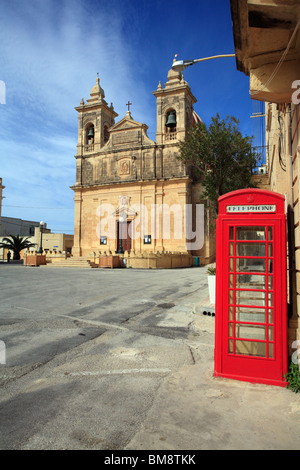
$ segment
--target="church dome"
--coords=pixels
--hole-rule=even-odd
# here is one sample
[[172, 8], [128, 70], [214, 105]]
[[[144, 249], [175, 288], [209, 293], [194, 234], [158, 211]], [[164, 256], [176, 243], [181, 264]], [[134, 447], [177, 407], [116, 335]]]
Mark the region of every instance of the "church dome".
[[100, 80], [97, 76], [96, 83], [92, 88], [90, 92], [90, 94], [92, 97], [96, 97], [105, 98], [105, 94], [103, 89], [100, 86]]
[[199, 123], [202, 123], [203, 122], [201, 118], [199, 116], [194, 110], [193, 113], [193, 126], [194, 126]]
[[176, 71], [171, 68], [168, 73], [167, 77], [169, 81], [171, 80], [178, 79], [176, 80], [181, 80], [182, 76], [180, 72]]

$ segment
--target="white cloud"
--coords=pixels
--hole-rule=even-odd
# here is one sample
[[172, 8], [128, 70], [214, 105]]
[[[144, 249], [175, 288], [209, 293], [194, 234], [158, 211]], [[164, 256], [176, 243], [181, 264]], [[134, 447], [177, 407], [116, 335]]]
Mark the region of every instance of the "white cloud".
[[[120, 119], [125, 115], [128, 98], [135, 104], [134, 119], [145, 121], [149, 91], [144, 89], [143, 85], [134, 74], [138, 71], [135, 65], [137, 58], [133, 46], [125, 36], [122, 18], [104, 2], [96, 3], [96, 8], [92, 9], [93, 2], [85, 2], [78, 0], [60, 2], [53, 0], [23, 2], [15, 0], [1, 4], [0, 33], [0, 60], [3, 65], [0, 78], [6, 83], [6, 104], [2, 105], [0, 123], [1, 176], [5, 185], [5, 204], [52, 207], [60, 202], [73, 205], [73, 193], [68, 187], [75, 182], [75, 158], [77, 139], [77, 113], [73, 108], [79, 104], [82, 97], [87, 98], [99, 72], [101, 85], [104, 90], [108, 104], [113, 102]], [[28, 210], [23, 213], [20, 207], [19, 217], [28, 218]], [[155, 101], [151, 113], [155, 113]], [[8, 206], [5, 215], [9, 212]]]
[[[127, 97], [127, 90], [134, 87], [133, 71], [134, 51], [122, 33], [122, 21], [115, 12], [111, 14], [99, 8], [94, 16], [84, 8], [84, 3], [79, 1], [65, 2], [60, 10], [56, 11], [57, 2], [43, 0], [38, 2], [9, 2], [5, 12], [0, 20], [2, 53], [4, 57], [5, 71], [8, 93], [7, 102], [13, 97], [13, 102], [27, 107], [33, 111], [38, 109], [60, 119], [62, 108], [65, 114], [71, 115], [73, 106], [78, 104], [83, 94], [87, 95], [95, 82], [97, 72], [99, 72], [101, 83], [105, 90], [107, 99]], [[17, 8], [12, 15], [14, 4]]]

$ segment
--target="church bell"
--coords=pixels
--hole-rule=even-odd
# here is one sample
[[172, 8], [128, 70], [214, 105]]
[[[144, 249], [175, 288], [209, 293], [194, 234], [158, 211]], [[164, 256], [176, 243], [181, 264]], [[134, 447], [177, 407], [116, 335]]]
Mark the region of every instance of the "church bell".
[[168, 127], [172, 128], [176, 127], [176, 117], [175, 112], [171, 111], [168, 116], [167, 122], [166, 123], [166, 127]]
[[93, 138], [94, 136], [94, 130], [92, 126], [89, 130], [88, 134], [88, 138]]

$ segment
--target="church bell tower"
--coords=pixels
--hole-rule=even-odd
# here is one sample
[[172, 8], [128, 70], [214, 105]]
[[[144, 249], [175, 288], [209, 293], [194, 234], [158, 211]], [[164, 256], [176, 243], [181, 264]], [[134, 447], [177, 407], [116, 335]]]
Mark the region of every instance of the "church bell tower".
[[160, 81], [156, 91], [153, 93], [157, 101], [157, 125], [156, 140], [157, 144], [165, 145], [174, 143], [179, 140], [184, 140], [187, 130], [193, 123], [194, 115], [193, 106], [197, 101], [192, 93], [189, 85], [183, 78], [182, 74], [170, 69], [167, 82], [164, 89]]
[[86, 103], [82, 99], [79, 106], [75, 108], [79, 113], [78, 117], [79, 121], [78, 132], [77, 156], [85, 156], [99, 152], [102, 147], [106, 144], [109, 139], [109, 128], [114, 125], [115, 119], [118, 115], [114, 110], [112, 103], [109, 107], [105, 99], [105, 95], [103, 90], [100, 86], [100, 80], [97, 76], [96, 84], [92, 87], [89, 98]]

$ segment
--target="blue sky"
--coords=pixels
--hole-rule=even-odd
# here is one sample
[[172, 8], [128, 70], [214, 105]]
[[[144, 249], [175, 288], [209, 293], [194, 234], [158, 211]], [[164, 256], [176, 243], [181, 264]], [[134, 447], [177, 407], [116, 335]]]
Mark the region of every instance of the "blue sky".
[[[148, 136], [155, 141], [156, 121], [156, 103], [152, 91], [157, 89], [159, 81], [164, 85], [175, 54], [181, 59], [195, 59], [213, 55], [234, 53], [234, 48], [229, 0], [174, 0], [170, 2], [155, 0], [0, 0], [0, 79], [6, 84], [6, 100], [0, 106], [0, 175], [5, 186], [2, 215], [38, 221], [43, 219], [53, 231], [73, 233], [74, 193], [69, 187], [75, 183], [75, 160], [78, 117], [74, 107], [79, 105], [81, 98], [88, 99], [98, 73], [108, 104], [113, 103], [119, 121], [127, 112], [126, 102], [130, 99], [132, 118], [149, 125]], [[234, 57], [196, 64], [185, 71], [184, 76], [197, 100], [195, 110], [207, 125], [218, 111], [223, 119], [230, 114], [240, 119], [240, 127], [243, 134], [259, 136], [259, 124], [250, 118], [255, 106], [249, 96], [249, 78], [237, 71]]]

